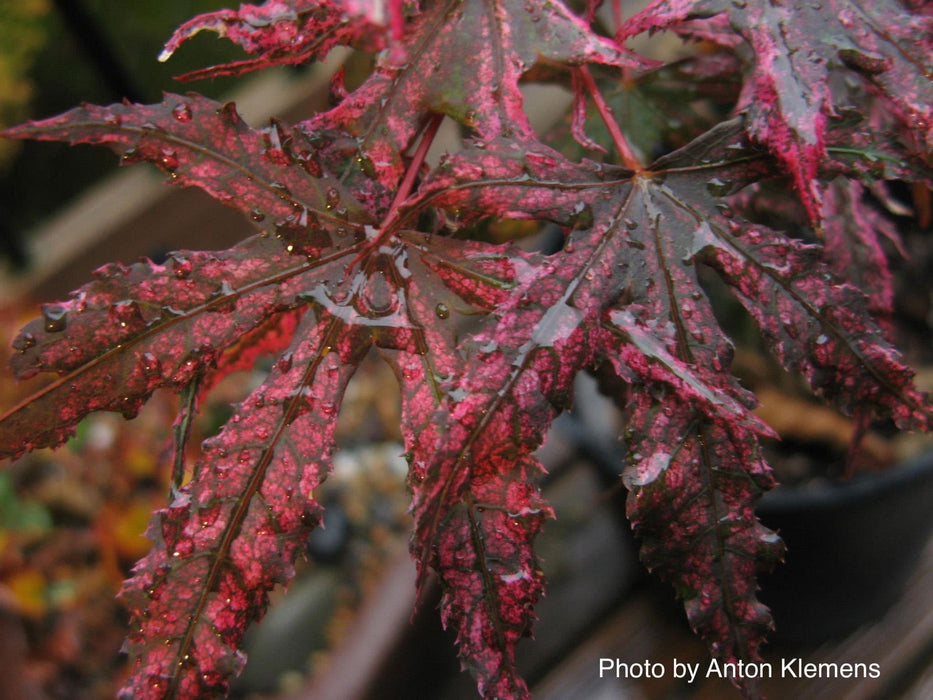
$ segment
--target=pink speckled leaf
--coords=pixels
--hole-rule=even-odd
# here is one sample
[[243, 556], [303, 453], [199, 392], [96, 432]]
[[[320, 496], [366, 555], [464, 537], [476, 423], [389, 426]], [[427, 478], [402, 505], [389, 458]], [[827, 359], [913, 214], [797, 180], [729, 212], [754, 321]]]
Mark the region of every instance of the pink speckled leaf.
[[844, 277], [867, 295], [867, 304], [874, 316], [880, 320], [887, 320], [893, 311], [894, 292], [891, 272], [886, 263], [887, 257], [882, 247], [883, 241], [887, 240], [897, 249], [901, 248], [900, 235], [890, 219], [886, 218], [866, 200], [867, 196], [865, 188], [855, 181], [836, 179], [825, 189], [823, 202], [824, 218], [825, 252], [827, 263], [837, 276]]
[[[446, 623], [456, 625], [461, 656], [487, 697], [523, 697], [527, 690], [513, 668], [515, 644], [531, 625], [532, 607], [542, 590], [531, 544], [549, 511], [533, 486], [540, 467], [532, 455], [559, 409], [568, 406], [574, 374], [605, 356], [622, 365], [641, 381], [676, 387], [711, 413], [768, 432], [748, 412], [749, 397], [725, 381], [713, 385], [701, 369], [674, 356], [667, 346], [674, 333], [617, 319], [610, 332], [605, 326], [605, 310], [637, 277], [631, 251], [645, 249], [623, 217], [633, 192], [601, 199], [612, 178], [569, 164], [554, 152], [504, 140], [472, 149], [442, 165], [411, 205], [416, 211], [427, 204], [503, 215], [540, 217], [594, 225], [578, 230], [558, 256], [527, 260], [508, 299], [464, 347], [468, 363], [461, 377], [444, 385], [446, 394], [434, 418], [426, 422], [411, 447], [416, 527], [412, 547], [424, 573], [429, 567], [437, 573], [446, 591], [441, 605]], [[619, 170], [615, 187], [631, 188], [631, 176]], [[677, 265], [689, 269], [682, 252], [673, 251]], [[609, 207], [614, 214], [599, 219], [596, 209]], [[679, 309], [682, 299], [671, 298], [666, 310]], [[554, 176], [574, 184], [564, 193]], [[499, 534], [508, 528], [510, 536], [506, 550]], [[592, 207], [589, 217], [571, 202]], [[656, 275], [670, 274], [661, 259]]]
[[403, 155], [428, 113], [445, 113], [484, 138], [494, 138], [503, 133], [530, 133], [530, 127], [522, 108], [523, 99], [518, 88], [519, 79], [538, 60], [574, 65], [592, 62], [618, 66], [642, 65], [612, 42], [597, 35], [561, 2], [549, 0], [498, 0], [490, 3], [479, 0], [447, 0], [428, 4], [424, 12], [413, 20], [396, 52], [385, 52], [372, 75], [333, 110], [313, 117], [307, 124], [312, 131], [326, 133], [336, 130], [356, 137], [358, 167], [370, 171], [390, 188], [395, 186], [404, 171]]
[[365, 329], [344, 329], [341, 321], [324, 313], [306, 315], [290, 349], [281, 358], [266, 381], [238, 407], [219, 435], [204, 442], [201, 462], [195, 466], [195, 479], [178, 491], [168, 507], [156, 513], [148, 532], [154, 547], [135, 567], [133, 577], [125, 583], [121, 596], [133, 611], [132, 630], [123, 649], [135, 660], [133, 671], [120, 697], [138, 699], [210, 697], [226, 693], [230, 677], [240, 670], [246, 658], [238, 650], [247, 625], [265, 611], [270, 589], [293, 578], [293, 562], [303, 550], [309, 532], [322, 516], [312, 492], [330, 472], [337, 412], [347, 382], [368, 346]]
[[[232, 103], [222, 104], [195, 94], [181, 96], [167, 93], [163, 102], [151, 105], [116, 104], [108, 107], [84, 105], [60, 115], [14, 127], [2, 133], [7, 138], [49, 140], [107, 145], [121, 156], [122, 165], [148, 160], [167, 173], [172, 184], [199, 187], [221, 202], [249, 216], [258, 227], [272, 234], [282, 234], [282, 230], [307, 229], [305, 236], [313, 239], [322, 228], [348, 235], [348, 229], [362, 230], [360, 225], [369, 221], [360, 204], [321, 165], [311, 135], [273, 119], [267, 128], [254, 129], [245, 123]], [[354, 224], [345, 223], [350, 216]]]
[[332, 48], [339, 45], [347, 45], [375, 52], [384, 47], [387, 21], [385, 3], [379, 0], [269, 0], [261, 5], [243, 4], [237, 11], [225, 9], [200, 15], [181, 25], [167, 42], [159, 59], [166, 62], [187, 39], [202, 31], [211, 31], [236, 43], [254, 58], [197, 70], [181, 77], [186, 80], [239, 74], [276, 65], [295, 65], [323, 59]]
[[[466, 371], [446, 385], [441, 405], [410, 445], [415, 533], [411, 545], [423, 575], [433, 569], [443, 586], [442, 615], [445, 624], [455, 627], [462, 663], [474, 674], [483, 697], [527, 698], [527, 688], [514, 669], [515, 644], [530, 631], [534, 605], [543, 591], [543, 577], [531, 546], [551, 510], [537, 490], [541, 466], [532, 455], [557, 412], [569, 403], [574, 374], [592, 360], [589, 335], [599, 308], [595, 290], [581, 289], [575, 295], [573, 282], [584, 275], [585, 250], [576, 261], [560, 269], [540, 258], [518, 271], [517, 285], [486, 329], [466, 339]], [[610, 287], [611, 281], [602, 277], [597, 286]], [[408, 394], [414, 398], [417, 387], [408, 385]]]
[[[761, 458], [756, 435], [730, 422], [705, 418], [671, 392], [634, 392], [627, 425], [628, 464], [622, 477], [629, 489], [626, 511], [641, 542], [641, 557], [646, 566], [671, 582], [682, 599], [692, 628], [706, 641], [715, 657], [726, 663], [759, 660], [758, 648], [773, 624], [768, 609], [756, 600], [756, 574], [773, 566], [781, 557], [784, 549], [778, 536], [757, 522], [753, 507], [762, 492], [774, 485], [769, 468]], [[736, 680], [748, 697], [754, 697], [755, 681], [747, 678]]]
[[[449, 423], [442, 419], [464, 392], [457, 388], [465, 366], [474, 366], [457, 347], [456, 326], [478, 310], [495, 311], [505, 304], [541, 261], [512, 247], [464, 243], [413, 234], [408, 239], [409, 270], [416, 272], [407, 290], [412, 303], [424, 309], [423, 326], [412, 330], [415, 334], [414, 352], [382, 342], [381, 352], [395, 369], [402, 391], [403, 427], [416, 510], [431, 509], [434, 501], [441, 502], [440, 515], [445, 524], [436, 531], [436, 559], [423, 559], [419, 539], [411, 544], [425, 575], [428, 565], [438, 571], [445, 586], [443, 621], [457, 629], [461, 655], [489, 696], [510, 696], [525, 686], [512, 667], [514, 643], [529, 626], [530, 608], [541, 592], [542, 579], [529, 544], [549, 510], [533, 482], [539, 468], [534, 460], [515, 452], [515, 465], [503, 454], [490, 455], [485, 466], [470, 477], [470, 499], [466, 503], [455, 494], [444, 495], [430, 491], [437, 479], [427, 476], [426, 460], [435, 458], [437, 449], [448, 453], [464, 447], [477, 460], [499, 443], [499, 449], [508, 453], [509, 446], [501, 443], [501, 426], [476, 441], [464, 436], [474, 425], [468, 423], [449, 433]], [[444, 281], [445, 288], [458, 296], [443, 301], [424, 287], [428, 270]], [[534, 406], [537, 394], [529, 394], [528, 405]], [[470, 334], [459, 345], [472, 343]], [[473, 397], [485, 401], [486, 394]], [[466, 438], [470, 445], [457, 444]]]
[[928, 150], [933, 143], [933, 119], [930, 114], [933, 95], [933, 17], [908, 9], [898, 0], [887, 0], [869, 5], [853, 0], [835, 0], [822, 2], [774, 3], [763, 0], [656, 0], [628, 21], [620, 32], [620, 39], [645, 31], [668, 28], [690, 33], [697, 23], [681, 26], [682, 21], [725, 14], [736, 32], [746, 40], [754, 53], [752, 75], [748, 78], [740, 104], [749, 114], [748, 128], [753, 137], [765, 143], [791, 170], [811, 217], [818, 221], [820, 192], [815, 178], [825, 153], [825, 131], [836, 106], [831, 86], [832, 73], [854, 71], [866, 79], [862, 104], [873, 98], [866, 84], [871, 81], [884, 96], [891, 109], [900, 115], [902, 128], [915, 134]]
[[[777, 174], [767, 155], [745, 142], [741, 119], [719, 125], [680, 150], [656, 161], [643, 174], [591, 164], [571, 165], [552, 152], [528, 150], [523, 144], [491, 143], [480, 149], [468, 149], [437, 170], [436, 179], [427, 180], [422, 195], [431, 205], [466, 209], [512, 217], [547, 218], [569, 226], [592, 220], [594, 229], [611, 226], [614, 250], [638, 251], [637, 255], [617, 253], [617, 265], [627, 276], [617, 289], [626, 304], [641, 304], [660, 324], [670, 320], [679, 336], [693, 336], [704, 355], [685, 360], [717, 369], [728, 362], [729, 350], [708, 307], [705, 292], [696, 277], [694, 262], [704, 262], [717, 271], [756, 318], [783, 363], [807, 376], [814, 389], [848, 412], [858, 404], [869, 406], [880, 416], [892, 416], [904, 427], [921, 427], [929, 423], [927, 398], [912, 388], [911, 373], [883, 336], [856, 287], [839, 283], [820, 260], [820, 247], [789, 238], [767, 228], [741, 220], [727, 198], [749, 183]], [[576, 247], [579, 234], [572, 234], [564, 251]], [[689, 321], [693, 312], [701, 315], [695, 322]]]
[[[476, 336], [471, 356], [480, 360], [450, 392], [435, 423], [454, 426], [456, 450], [445, 447], [445, 433], [424, 446], [435, 455], [415, 464], [429, 492], [416, 496], [416, 541], [423, 563], [450, 567], [434, 550], [445, 514], [455, 503], [472, 513], [472, 471], [495, 460], [484, 455], [511, 443], [516, 454], [537, 445], [539, 423], [549, 420], [566, 384], [546, 368], [557, 357], [564, 369], [582, 368], [602, 357], [609, 361], [617, 375], [632, 385], [638, 408], [632, 415], [633, 464], [626, 478], [634, 488], [658, 482], [651, 506], [632, 511], [644, 528], [659, 528], [682, 543], [696, 543], [698, 555], [686, 560], [649, 549], [645, 556], [673, 580], [695, 586], [683, 591], [691, 622], [721, 659], [754, 659], [770, 619], [755, 599], [754, 572], [776, 557], [777, 541], [750, 515], [756, 498], [772, 481], [758, 455], [757, 437], [772, 432], [748, 411], [756, 402], [729, 373], [733, 348], [717, 322], [698, 269], [703, 263], [719, 273], [760, 322], [784, 364], [807, 375], [815, 389], [847, 411], [865, 406], [908, 427], [929, 426], [930, 406], [852, 286], [840, 285], [820, 260], [820, 250], [741, 219], [728, 198], [748, 184], [777, 174], [769, 155], [748, 145], [740, 119], [719, 126], [639, 173], [594, 163], [573, 164], [538, 144], [503, 138], [470, 147], [446, 160], [429, 176], [411, 205], [416, 212], [430, 205], [460, 212], [464, 224], [484, 215], [553, 220], [571, 229], [563, 250], [542, 264], [501, 308], [499, 325]], [[721, 519], [728, 523], [698, 543], [698, 523]], [[724, 547], [735, 554], [713, 566], [704, 556]], [[471, 621], [479, 610], [452, 596], [451, 603]], [[497, 435], [491, 425], [511, 425], [507, 434]], [[491, 433], [498, 448], [482, 447]], [[446, 509], [436, 495], [452, 500]], [[546, 299], [547, 310], [535, 308]]]
[[22, 378], [49, 371], [60, 375], [36, 396], [0, 418], [0, 444], [6, 457], [40, 447], [58, 445], [70, 436], [79, 420], [95, 410], [118, 411], [131, 418], [155, 389], [164, 386], [180, 389], [198, 375], [216, 373], [227, 361], [224, 353], [256, 328], [268, 333], [270, 320], [282, 315], [286, 335], [294, 323], [287, 323], [284, 312], [304, 305], [300, 295], [322, 275], [326, 280], [327, 267], [288, 254], [276, 240], [255, 237], [234, 248], [220, 252], [181, 252], [171, 255], [165, 265], [143, 262], [127, 267], [116, 263], [97, 270], [97, 279], [76, 291], [68, 301], [43, 306], [43, 316], [28, 324], [14, 342], [13, 370]]

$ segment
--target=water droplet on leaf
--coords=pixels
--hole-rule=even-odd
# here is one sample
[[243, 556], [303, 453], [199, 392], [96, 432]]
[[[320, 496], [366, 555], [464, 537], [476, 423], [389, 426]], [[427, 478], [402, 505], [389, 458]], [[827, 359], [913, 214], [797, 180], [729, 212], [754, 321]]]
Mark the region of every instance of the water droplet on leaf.
[[32, 333], [26, 332], [21, 334], [14, 344], [15, 349], [22, 353], [36, 345], [37, 341], [35, 337]]
[[158, 376], [160, 373], [160, 364], [159, 360], [155, 354], [150, 352], [145, 352], [141, 357], [141, 366], [144, 373], [149, 376]]
[[67, 326], [67, 314], [66, 310], [63, 306], [56, 304], [47, 304], [42, 307], [41, 312], [44, 319], [44, 330], [49, 333], [60, 332], [64, 330]]
[[376, 178], [376, 169], [373, 160], [368, 155], [362, 154], [357, 158], [358, 167], [368, 176], [372, 178]]
[[179, 256], [172, 257], [172, 266], [173, 272], [176, 278], [183, 279], [189, 276], [192, 271], [193, 265], [189, 259]]
[[190, 122], [192, 118], [192, 112], [190, 106], [184, 103], [179, 103], [172, 110], [172, 115], [178, 122], [185, 123]]
[[280, 373], [284, 374], [290, 371], [292, 367], [293, 361], [293, 356], [290, 352], [282, 355], [276, 364], [277, 367]]
[[723, 196], [729, 193], [732, 187], [732, 183], [715, 177], [707, 181], [706, 186], [707, 190], [714, 196]]
[[130, 300], [126, 300], [117, 302], [111, 306], [108, 312], [108, 317], [121, 328], [130, 328], [135, 329], [145, 324], [144, 322], [139, 305], [136, 301]]
[[165, 148], [160, 150], [160, 158], [159, 163], [164, 169], [172, 173], [178, 168], [180, 163], [175, 150], [173, 149]]

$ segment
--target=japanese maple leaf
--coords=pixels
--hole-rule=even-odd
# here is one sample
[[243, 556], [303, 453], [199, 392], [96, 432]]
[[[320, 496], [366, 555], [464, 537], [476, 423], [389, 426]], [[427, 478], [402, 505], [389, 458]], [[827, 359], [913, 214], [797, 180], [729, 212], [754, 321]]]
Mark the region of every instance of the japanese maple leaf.
[[[884, 96], [887, 104], [901, 116], [902, 127], [914, 133], [928, 150], [933, 143], [933, 120], [929, 111], [933, 100], [933, 17], [911, 9], [898, 0], [870, 4], [849, 0], [786, 4], [755, 0], [656, 0], [627, 21], [618, 36], [623, 39], [647, 30], [670, 28], [689, 34], [695, 31], [696, 24], [683, 21], [725, 14], [734, 30], [747, 41], [753, 52], [753, 68], [739, 105], [748, 112], [748, 132], [778, 155], [792, 172], [812, 219], [818, 222], [820, 193], [815, 178], [825, 151], [825, 135], [828, 118], [836, 112], [829, 78], [833, 71], [845, 68], [854, 70], [871, 82]], [[732, 42], [728, 34], [703, 33], [707, 37]]]
[[[780, 556], [779, 540], [756, 521], [751, 506], [773, 480], [759, 453], [758, 436], [771, 432], [747, 412], [754, 402], [729, 373], [732, 347], [719, 328], [696, 270], [701, 263], [718, 272], [757, 321], [783, 364], [806, 375], [816, 390], [849, 412], [865, 405], [907, 427], [930, 426], [928, 399], [912, 387], [909, 373], [870, 316], [863, 296], [853, 287], [840, 283], [820, 261], [820, 249], [742, 220], [727, 201], [730, 194], [775, 172], [771, 159], [745, 142], [741, 120], [721, 125], [640, 172], [568, 162], [542, 146], [508, 139], [486, 142], [448, 159], [429, 177], [412, 207], [437, 206], [483, 215], [545, 219], [578, 228], [558, 256], [514, 296], [496, 328], [476, 338], [480, 361], [458, 384], [463, 401], [452, 400], [447, 418], [469, 431], [455, 454], [436, 451], [424, 467], [431, 497], [416, 498], [416, 544], [428, 551], [445, 511], [437, 502], [452, 498], [474, 525], [483, 521], [474, 515], [481, 499], [472, 494], [474, 481], [457, 465], [467, 460], [477, 475], [507, 446], [510, 460], [534, 448], [541, 439], [536, 426], [552, 414], [527, 419], [533, 405], [561, 407], [569, 370], [586, 368], [603, 359], [634, 388], [627, 433], [631, 463], [624, 478], [631, 489], [629, 515], [644, 540], [643, 559], [673, 581], [684, 599], [691, 622], [717, 655], [727, 660], [753, 658], [771, 619], [755, 598], [754, 573]], [[498, 380], [473, 386], [474, 377], [498, 376]], [[533, 575], [512, 556], [513, 571]], [[503, 435], [489, 429], [494, 425], [509, 426]], [[476, 608], [459, 601], [466, 617]], [[500, 497], [495, 509], [510, 510]], [[529, 405], [529, 395], [547, 398]]]
[[[322, 2], [318, 0], [272, 0], [261, 5], [245, 4], [238, 10], [225, 9], [200, 15], [181, 25], [166, 43], [159, 60], [167, 61], [183, 42], [202, 31], [212, 31], [238, 44], [256, 57], [190, 72], [181, 78], [187, 80], [238, 74], [275, 65], [294, 65], [324, 59], [332, 48], [338, 45], [350, 45], [369, 50], [378, 50], [384, 47], [388, 17], [381, 0], [345, 0], [338, 2]], [[400, 7], [394, 7], [392, 11], [400, 16]]]
[[561, 3], [536, 0], [497, 0], [491, 3], [478, 0], [451, 0], [431, 3], [412, 22], [395, 54], [384, 54], [371, 76], [335, 109], [309, 119], [305, 124], [314, 131], [328, 132], [335, 129], [352, 135], [357, 140], [356, 162], [390, 188], [396, 185], [405, 167], [401, 157], [419, 127], [419, 115], [443, 112], [469, 127], [482, 138], [494, 138], [503, 133], [531, 133], [518, 87], [519, 78], [538, 60], [574, 65], [592, 62], [618, 66], [642, 65], [637, 59], [619, 50], [612, 41], [599, 36]]

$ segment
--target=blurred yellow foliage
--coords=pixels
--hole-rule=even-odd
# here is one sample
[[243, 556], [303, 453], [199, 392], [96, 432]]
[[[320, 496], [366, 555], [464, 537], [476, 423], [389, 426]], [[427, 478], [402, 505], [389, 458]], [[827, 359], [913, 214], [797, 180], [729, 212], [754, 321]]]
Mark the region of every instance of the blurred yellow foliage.
[[48, 588], [45, 576], [38, 570], [30, 568], [15, 573], [5, 582], [12, 594], [20, 613], [27, 616], [38, 617], [46, 612], [48, 600]]

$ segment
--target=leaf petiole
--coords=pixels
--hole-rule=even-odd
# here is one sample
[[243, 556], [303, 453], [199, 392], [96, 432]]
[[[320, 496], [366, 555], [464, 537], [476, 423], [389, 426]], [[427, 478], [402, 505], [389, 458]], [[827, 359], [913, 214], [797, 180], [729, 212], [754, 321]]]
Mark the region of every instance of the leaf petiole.
[[180, 412], [174, 429], [173, 442], [174, 453], [171, 484], [171, 488], [175, 491], [181, 488], [184, 479], [185, 465], [185, 453], [188, 440], [190, 436], [193, 419], [197, 412], [197, 401], [201, 375], [197, 373], [180, 393]]
[[382, 225], [377, 233], [369, 239], [347, 267], [347, 274], [355, 268], [372, 250], [380, 245], [391, 232], [398, 221], [401, 204], [407, 199], [413, 188], [422, 165], [438, 131], [440, 125], [444, 118], [444, 114], [432, 114], [428, 119], [417, 148], [413, 156]]
[[632, 149], [617, 123], [608, 104], [606, 103], [591, 74], [586, 66], [578, 66], [573, 69], [581, 80], [585, 88], [590, 95], [596, 108], [607, 128], [624, 166], [636, 173], [644, 170], [644, 166], [639, 160]]

